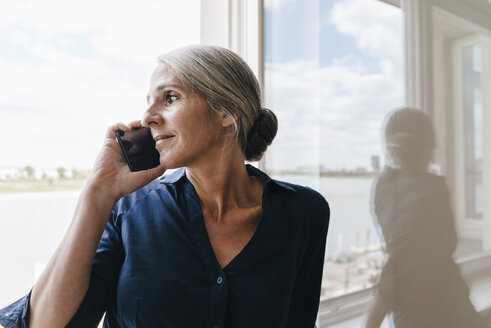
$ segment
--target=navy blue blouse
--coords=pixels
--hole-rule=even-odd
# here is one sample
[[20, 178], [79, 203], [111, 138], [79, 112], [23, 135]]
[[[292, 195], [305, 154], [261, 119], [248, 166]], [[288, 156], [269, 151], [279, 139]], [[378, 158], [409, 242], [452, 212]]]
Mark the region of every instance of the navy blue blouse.
[[[121, 199], [113, 210], [99, 244], [92, 268], [89, 289], [80, 307], [67, 327], [96, 327], [105, 313], [104, 328], [129, 327], [257, 327], [314, 327], [319, 303], [325, 248], [330, 212], [328, 204], [319, 193], [309, 188], [274, 180], [253, 166], [247, 165], [248, 174], [259, 178], [263, 182], [262, 217], [252, 238], [235, 258], [222, 269], [216, 259], [207, 234], [197, 193], [186, 176], [184, 168], [154, 181], [137, 191]], [[30, 293], [18, 301], [0, 311], [0, 324], [6, 327], [28, 327]]]

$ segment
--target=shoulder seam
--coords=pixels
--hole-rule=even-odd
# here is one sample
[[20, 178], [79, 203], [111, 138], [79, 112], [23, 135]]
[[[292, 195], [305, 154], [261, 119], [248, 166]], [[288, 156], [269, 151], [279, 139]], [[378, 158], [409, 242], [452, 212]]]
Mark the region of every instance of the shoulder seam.
[[[160, 182], [156, 187], [149, 190], [145, 192], [145, 193], [134, 200], [132, 206], [116, 214], [121, 215], [128, 215], [134, 209], [137, 204], [143, 200], [148, 197], [148, 196], [151, 192], [156, 190], [160, 184]], [[151, 183], [155, 182], [157, 180], [153, 180]]]

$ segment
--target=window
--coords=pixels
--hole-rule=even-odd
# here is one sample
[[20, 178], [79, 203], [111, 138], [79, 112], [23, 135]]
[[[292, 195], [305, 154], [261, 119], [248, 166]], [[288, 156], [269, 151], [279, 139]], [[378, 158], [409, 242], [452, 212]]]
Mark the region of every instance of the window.
[[381, 131], [383, 120], [388, 112], [404, 104], [403, 19], [401, 9], [376, 0], [278, 1], [265, 0], [265, 104], [277, 114], [279, 121], [279, 132], [266, 156], [265, 167], [275, 178], [309, 186], [321, 192], [330, 203], [332, 210], [326, 253], [322, 298], [328, 298], [368, 288], [374, 285], [383, 260], [380, 241], [370, 213], [370, 197], [373, 181], [383, 167], [384, 159], [381, 143]]
[[[489, 321], [491, 305], [485, 296], [489, 288], [489, 252], [491, 248], [491, 209], [485, 201], [488, 197], [491, 157], [488, 153], [490, 117], [486, 114], [490, 104], [491, 42], [489, 37], [491, 10], [488, 0], [452, 1], [393, 0], [373, 1], [312, 1], [306, 2], [265, 0], [265, 80], [266, 104], [279, 114], [280, 130], [271, 150], [267, 154], [265, 166], [277, 178], [312, 186], [324, 195], [333, 209], [326, 253], [325, 272], [318, 327], [359, 326], [378, 273], [383, 262], [376, 232], [371, 226], [368, 204], [371, 184], [377, 172], [384, 164], [384, 155], [379, 143], [381, 122], [388, 111], [404, 104], [424, 109], [434, 122], [437, 147], [430, 167], [433, 172], [444, 176], [450, 191], [459, 240], [457, 250], [453, 255], [471, 289], [471, 300], [478, 312]], [[358, 265], [359, 254], [366, 258], [372, 257], [371, 262]], [[388, 77], [385, 84], [375, 77]], [[356, 16], [357, 11], [363, 11], [366, 15]], [[381, 89], [385, 92], [382, 97], [377, 93]], [[357, 29], [358, 23], [366, 28]]]
[[200, 0], [170, 1], [95, 1], [69, 2], [61, 1], [11, 1], [2, 3], [0, 13], [0, 69], [2, 73], [0, 101], [2, 153], [0, 161], [0, 254], [3, 269], [0, 274], [0, 307], [7, 305], [27, 293], [60, 241], [72, 217], [77, 197], [94, 162], [107, 126], [117, 121], [126, 122], [140, 118], [145, 107], [148, 82], [158, 56], [177, 47], [200, 42]]

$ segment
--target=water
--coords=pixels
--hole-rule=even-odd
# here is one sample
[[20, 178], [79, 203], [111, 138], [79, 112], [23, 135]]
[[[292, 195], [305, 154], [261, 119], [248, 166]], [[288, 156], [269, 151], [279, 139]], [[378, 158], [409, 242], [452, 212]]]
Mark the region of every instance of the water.
[[8, 304], [26, 294], [32, 286], [34, 281], [55, 250], [62, 238], [71, 220], [79, 192], [52, 192], [50, 193], [30, 193], [0, 194], [0, 262], [2, 266], [0, 273], [0, 308]]
[[349, 248], [353, 246], [357, 247], [361, 247], [379, 243], [378, 237], [375, 230], [372, 217], [370, 213], [370, 195], [374, 179], [340, 178], [325, 178], [321, 180], [320, 191], [329, 202], [331, 207], [331, 218], [328, 236], [328, 246], [325, 252], [329, 255], [335, 255], [335, 253]]
[[[0, 273], [0, 307], [7, 305], [26, 294], [60, 242], [72, 218], [79, 192], [52, 192], [48, 193], [32, 193], [0, 194], [0, 262], [2, 266]], [[363, 246], [376, 243], [377, 239], [369, 212], [369, 197], [372, 183], [372, 179], [313, 177], [299, 177], [292, 176], [279, 178], [286, 181], [311, 186], [321, 192], [331, 205], [331, 218], [328, 236], [328, 244], [326, 250], [326, 257], [331, 257], [353, 246]]]
[[286, 181], [309, 186], [319, 191], [326, 199], [329, 203], [331, 211], [331, 216], [326, 251], [326, 257], [330, 258], [353, 247], [361, 247], [379, 243], [378, 237], [373, 224], [373, 220], [370, 211], [370, 195], [374, 179], [370, 178], [341, 178], [327, 177], [285, 176], [275, 178]]

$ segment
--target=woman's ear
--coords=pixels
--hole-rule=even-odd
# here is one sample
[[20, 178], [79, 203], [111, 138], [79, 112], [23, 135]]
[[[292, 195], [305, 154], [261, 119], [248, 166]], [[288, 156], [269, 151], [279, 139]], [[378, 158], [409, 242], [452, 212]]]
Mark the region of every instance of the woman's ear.
[[223, 112], [222, 111], [221, 118], [221, 123], [222, 127], [229, 127], [233, 125], [237, 119], [237, 115], [230, 115]]

